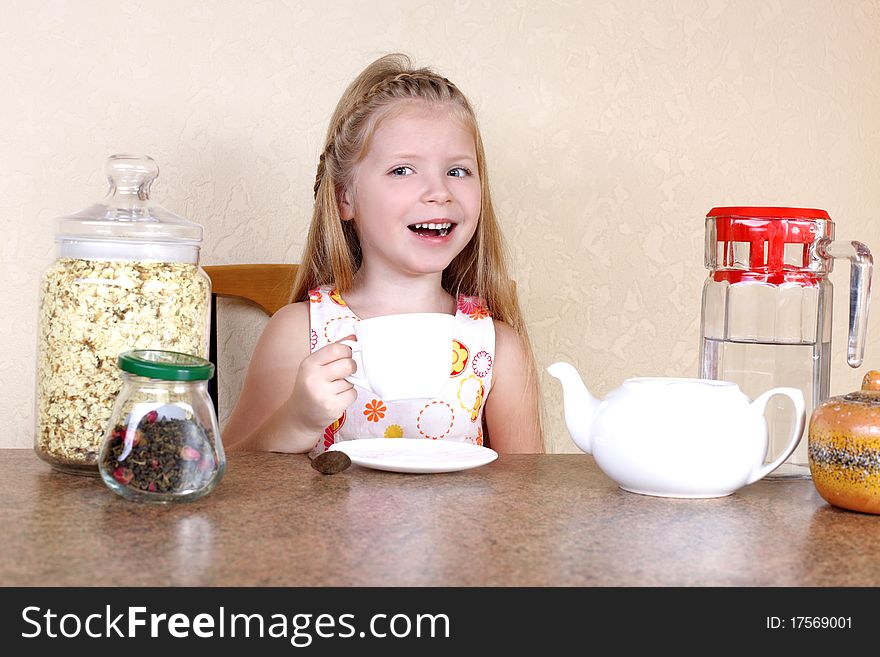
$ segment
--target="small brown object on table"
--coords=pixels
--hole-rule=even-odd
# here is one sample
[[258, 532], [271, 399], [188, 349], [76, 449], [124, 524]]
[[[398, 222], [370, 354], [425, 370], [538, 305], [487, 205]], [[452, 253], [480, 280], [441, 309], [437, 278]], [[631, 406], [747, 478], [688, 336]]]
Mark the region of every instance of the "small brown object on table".
[[323, 452], [312, 459], [311, 464], [314, 469], [323, 474], [337, 474], [347, 469], [351, 464], [351, 459], [345, 452], [335, 450]]

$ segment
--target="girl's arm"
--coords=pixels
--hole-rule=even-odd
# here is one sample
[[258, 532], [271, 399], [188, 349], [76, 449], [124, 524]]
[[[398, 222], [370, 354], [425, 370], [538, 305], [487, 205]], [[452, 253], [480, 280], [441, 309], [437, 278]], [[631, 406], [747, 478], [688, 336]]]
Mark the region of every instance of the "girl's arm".
[[495, 357], [492, 387], [486, 401], [484, 412], [491, 448], [500, 453], [544, 453], [543, 436], [539, 420], [537, 376], [530, 358], [528, 349], [518, 334], [509, 325], [495, 320]]
[[330, 344], [310, 354], [309, 347], [309, 303], [302, 302], [285, 306], [270, 319], [256, 345], [238, 401], [222, 433], [223, 444], [227, 449], [290, 452], [305, 452], [311, 449], [322, 435], [323, 430], [351, 403], [356, 394], [344, 377], [355, 371], [350, 348], [340, 344]]

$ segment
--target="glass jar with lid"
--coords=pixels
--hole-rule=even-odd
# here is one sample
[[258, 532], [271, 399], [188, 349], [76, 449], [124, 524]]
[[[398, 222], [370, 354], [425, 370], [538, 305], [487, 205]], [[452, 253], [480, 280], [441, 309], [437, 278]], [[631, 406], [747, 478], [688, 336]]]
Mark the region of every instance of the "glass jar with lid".
[[148, 156], [114, 155], [107, 159], [108, 195], [99, 203], [60, 220], [56, 236], [56, 259], [43, 274], [40, 290], [37, 369], [35, 452], [60, 471], [98, 476], [98, 454], [113, 405], [121, 386], [116, 365], [118, 354], [135, 349], [163, 349], [207, 357], [211, 282], [198, 263], [203, 228], [156, 205], [149, 197], [150, 187], [158, 175], [158, 164]]
[[134, 350], [119, 355], [117, 362], [122, 374], [122, 388], [117, 397], [105, 433], [99, 459], [99, 471], [106, 484], [117, 493], [130, 500], [162, 503], [197, 499], [209, 493], [219, 481], [225, 469], [225, 459], [214, 408], [207, 391], [207, 383], [215, 369], [209, 361], [192, 355], [162, 350]]

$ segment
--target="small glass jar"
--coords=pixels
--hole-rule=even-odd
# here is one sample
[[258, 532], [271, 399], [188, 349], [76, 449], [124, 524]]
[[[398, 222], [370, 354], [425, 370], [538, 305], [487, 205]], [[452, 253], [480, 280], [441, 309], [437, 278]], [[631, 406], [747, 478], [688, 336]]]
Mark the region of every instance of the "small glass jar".
[[147, 156], [113, 155], [107, 160], [108, 194], [100, 203], [59, 220], [56, 236], [56, 259], [43, 274], [40, 291], [34, 448], [37, 455], [57, 469], [77, 474], [98, 475], [97, 460], [106, 426], [120, 386], [115, 360], [121, 352], [138, 349], [163, 349], [207, 357], [211, 283], [198, 261], [203, 227], [166, 210], [150, 200], [150, 189], [159, 172], [156, 162]]
[[164, 503], [197, 499], [209, 493], [219, 481], [225, 469], [225, 459], [214, 408], [207, 391], [207, 382], [213, 376], [214, 366], [209, 361], [192, 355], [162, 350], [133, 350], [118, 356], [118, 365], [122, 372], [122, 388], [115, 402], [98, 460], [100, 474], [110, 488], [125, 498], [136, 501]]

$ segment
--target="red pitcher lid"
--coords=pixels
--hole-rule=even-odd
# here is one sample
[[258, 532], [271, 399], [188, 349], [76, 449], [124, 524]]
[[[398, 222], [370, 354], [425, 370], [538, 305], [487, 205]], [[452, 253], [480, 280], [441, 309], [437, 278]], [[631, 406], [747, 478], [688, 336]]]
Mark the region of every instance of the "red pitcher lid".
[[826, 210], [811, 208], [775, 207], [736, 206], [712, 208], [706, 216], [711, 217], [720, 217], [724, 216], [731, 217], [758, 218], [810, 218], [831, 220]]
[[[825, 210], [813, 208], [733, 206], [712, 208], [706, 216], [714, 225], [714, 232], [718, 250], [711, 254], [715, 280], [726, 280], [732, 283], [749, 280], [777, 284], [792, 282], [800, 284], [815, 284], [818, 278], [813, 261], [812, 245], [823, 236], [830, 236], [833, 231], [833, 222]], [[717, 249], [714, 244], [706, 247]]]

